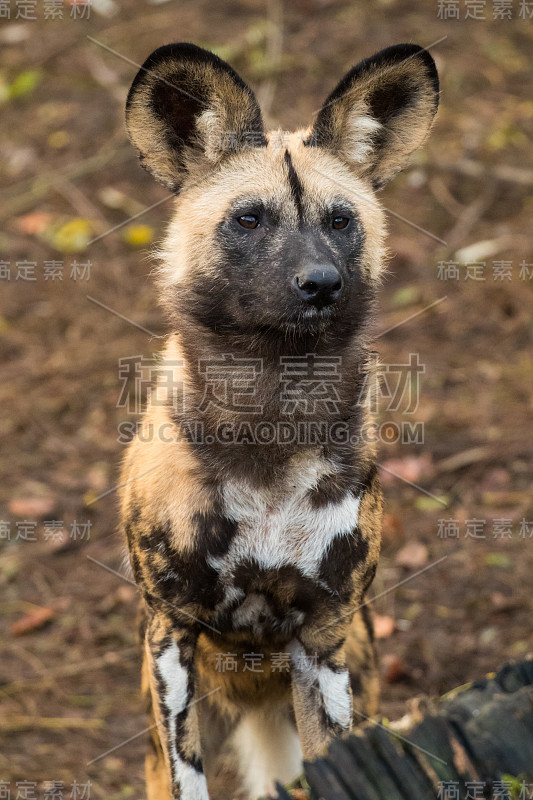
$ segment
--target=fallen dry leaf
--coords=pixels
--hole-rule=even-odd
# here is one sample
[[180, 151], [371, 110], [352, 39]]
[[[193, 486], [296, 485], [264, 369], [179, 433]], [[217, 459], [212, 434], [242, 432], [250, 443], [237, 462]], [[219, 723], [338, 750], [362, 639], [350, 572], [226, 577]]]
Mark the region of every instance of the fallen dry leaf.
[[468, 449], [455, 454], [439, 462], [436, 466], [437, 472], [452, 472], [482, 461], [490, 457], [492, 452], [491, 448], [483, 446]]
[[382, 468], [380, 475], [381, 479], [384, 484], [392, 484], [397, 478], [403, 479], [412, 483], [416, 483], [429, 478], [433, 476], [434, 470], [430, 453], [425, 453], [418, 456], [410, 456], [400, 459], [388, 459], [381, 464]]
[[502, 595], [503, 593], [496, 591], [491, 594], [491, 601], [496, 612], [505, 612], [525, 607], [527, 603], [524, 599], [516, 597]]
[[10, 512], [17, 516], [29, 519], [36, 518], [43, 518], [50, 514], [54, 511], [56, 505], [56, 501], [54, 497], [50, 496], [37, 497], [13, 498], [9, 501], [8, 507]]
[[123, 238], [126, 243], [133, 247], [145, 247], [152, 242], [154, 235], [154, 229], [147, 225], [141, 224], [134, 225], [129, 225], [123, 232]]
[[395, 627], [395, 623], [392, 617], [385, 615], [379, 615], [375, 614], [373, 618], [374, 624], [374, 632], [375, 638], [380, 639], [387, 638], [392, 635]]
[[387, 541], [397, 541], [403, 534], [403, 523], [399, 516], [389, 513], [384, 513], [382, 526], [383, 538]]
[[41, 628], [54, 618], [54, 611], [48, 607], [37, 607], [29, 612], [10, 626], [10, 631], [12, 635], [17, 636], [28, 634]]
[[497, 467], [489, 470], [483, 475], [477, 486], [478, 489], [483, 492], [502, 491], [507, 491], [511, 481], [511, 476], [508, 470], [501, 467]]
[[396, 564], [403, 567], [411, 569], [415, 569], [423, 567], [428, 561], [429, 556], [428, 549], [423, 543], [415, 541], [409, 542], [397, 552], [395, 559]]
[[497, 506], [506, 507], [518, 505], [526, 503], [530, 500], [531, 494], [531, 490], [525, 490], [523, 491], [487, 491], [482, 493], [482, 501], [483, 503], [492, 507]]
[[399, 656], [392, 654], [387, 654], [382, 657], [381, 661], [385, 683], [393, 684], [409, 677], [410, 673], [409, 669], [403, 660]]
[[46, 229], [50, 222], [53, 216], [51, 213], [35, 211], [18, 218], [15, 221], [15, 225], [20, 232], [32, 235], [40, 233]]

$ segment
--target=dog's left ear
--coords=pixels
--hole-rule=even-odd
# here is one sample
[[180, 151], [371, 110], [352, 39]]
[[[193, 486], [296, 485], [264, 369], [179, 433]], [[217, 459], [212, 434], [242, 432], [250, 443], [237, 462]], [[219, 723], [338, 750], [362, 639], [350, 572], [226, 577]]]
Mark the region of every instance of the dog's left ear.
[[126, 119], [129, 136], [139, 153], [142, 166], [152, 173], [156, 179], [176, 193], [186, 179], [199, 180], [230, 154], [252, 147], [263, 147], [267, 146], [260, 109], [252, 91], [229, 65], [212, 53], [189, 43], [177, 43], [160, 47], [149, 56], [140, 69], [129, 91], [126, 107]]
[[439, 81], [434, 61], [427, 51], [417, 45], [401, 44], [383, 50], [359, 63], [349, 71], [326, 100], [319, 113], [306, 144], [331, 149], [357, 172], [369, 176], [375, 189], [380, 188], [405, 166], [411, 153], [424, 141], [430, 130], [438, 105]]

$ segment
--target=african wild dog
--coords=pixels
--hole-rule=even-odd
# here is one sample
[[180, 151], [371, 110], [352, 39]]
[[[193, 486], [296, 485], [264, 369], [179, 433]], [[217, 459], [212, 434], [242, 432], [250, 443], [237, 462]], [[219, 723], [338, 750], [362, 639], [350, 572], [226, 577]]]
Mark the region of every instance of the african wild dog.
[[[371, 619], [363, 600], [376, 570], [380, 545], [381, 494], [376, 473], [374, 448], [360, 435], [369, 418], [363, 401], [369, 364], [369, 324], [384, 262], [384, 216], [374, 193], [398, 171], [428, 134], [438, 103], [438, 76], [428, 52], [408, 43], [389, 48], [356, 65], [331, 93], [310, 129], [292, 134], [265, 133], [256, 97], [230, 66], [212, 54], [188, 43], [161, 47], [149, 57], [133, 82], [127, 102], [127, 129], [146, 169], [179, 196], [161, 255], [160, 290], [173, 329], [162, 358], [159, 378], [123, 468], [122, 515], [134, 576], [143, 594], [144, 685], [155, 722], [146, 768], [149, 800], [203, 800], [219, 791], [211, 779], [231, 757], [248, 797], [261, 795], [298, 774], [302, 757], [312, 759], [363, 715], [375, 713], [378, 691]], [[320, 369], [339, 367], [329, 396], [324, 396]], [[319, 375], [299, 382], [291, 369], [317, 367]], [[221, 668], [221, 655], [234, 657], [230, 668]], [[260, 669], [246, 657], [257, 653]]]

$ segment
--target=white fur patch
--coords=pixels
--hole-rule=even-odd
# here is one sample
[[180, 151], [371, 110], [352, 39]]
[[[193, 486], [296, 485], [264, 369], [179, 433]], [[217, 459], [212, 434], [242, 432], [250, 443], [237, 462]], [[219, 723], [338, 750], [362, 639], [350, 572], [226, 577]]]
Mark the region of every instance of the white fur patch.
[[318, 681], [321, 695], [322, 695], [326, 712], [331, 720], [344, 728], [349, 729], [352, 715], [351, 700], [349, 689], [349, 671], [336, 672], [323, 665], [318, 668]]
[[355, 104], [347, 116], [345, 124], [344, 135], [342, 146], [345, 155], [350, 162], [363, 163], [367, 161], [373, 149], [373, 135], [382, 128], [382, 125], [373, 117], [365, 113], [367, 107], [363, 104]]
[[223, 574], [230, 575], [234, 566], [243, 561], [253, 558], [263, 569], [278, 569], [286, 564], [297, 567], [305, 576], [316, 579], [321, 561], [336, 538], [352, 535], [358, 520], [360, 498], [349, 493], [337, 504], [330, 504], [321, 508], [313, 508], [307, 492], [315, 488], [320, 478], [334, 472], [333, 466], [317, 456], [313, 458], [308, 457], [304, 460], [300, 459], [295, 461], [283, 486], [271, 487], [258, 491], [245, 482], [229, 481], [223, 486], [224, 515], [238, 523], [239, 531], [224, 557], [208, 559], [209, 564]]
[[178, 753], [176, 743], [176, 716], [185, 709], [188, 701], [188, 673], [186, 668], [180, 663], [178, 646], [173, 642], [157, 660], [157, 666], [166, 691], [163, 700], [164, 705], [168, 713], [168, 739], [169, 753], [175, 778], [181, 790], [180, 800], [209, 800], [205, 776], [189, 764], [183, 762]]
[[266, 710], [262, 708], [246, 713], [239, 723], [233, 736], [233, 746], [237, 753], [238, 762], [241, 766], [241, 775], [245, 788], [251, 798], [275, 796], [275, 781], [286, 784], [295, 779], [302, 771], [302, 752], [296, 728], [282, 709]]
[[307, 654], [300, 642], [293, 642], [289, 647], [291, 654], [295, 679], [301, 684], [308, 687], [318, 684], [318, 688], [314, 687], [321, 697], [326, 712], [331, 721], [348, 730], [351, 724], [352, 710], [349, 673], [347, 669], [337, 672], [325, 665], [317, 665], [312, 654]]

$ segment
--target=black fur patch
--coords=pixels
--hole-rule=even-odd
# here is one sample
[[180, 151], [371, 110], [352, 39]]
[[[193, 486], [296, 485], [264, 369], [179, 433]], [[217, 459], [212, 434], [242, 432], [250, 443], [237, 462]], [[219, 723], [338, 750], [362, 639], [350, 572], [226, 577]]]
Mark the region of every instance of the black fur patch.
[[318, 509], [323, 508], [331, 504], [333, 505], [341, 503], [354, 488], [354, 478], [344, 473], [321, 477], [316, 487], [310, 490], [308, 495], [311, 504], [314, 509]]
[[303, 198], [303, 187], [294, 167], [290, 154], [286, 149], [284, 156], [284, 160], [288, 170], [288, 179], [292, 195], [297, 207], [300, 220], [303, 216], [303, 210], [302, 206]]
[[358, 697], [362, 695], [362, 684], [360, 675], [356, 673], [350, 672], [350, 682], [352, 693], [354, 697]]
[[374, 579], [377, 569], [377, 564], [372, 564], [366, 571], [363, 577], [362, 584], [362, 596], [365, 596], [366, 592], [372, 583]]
[[134, 578], [137, 583], [142, 586], [142, 571], [139, 559], [137, 554], [134, 549], [130, 549], [130, 561]]
[[363, 485], [363, 489], [366, 493], [370, 490], [375, 478], [377, 474], [377, 466], [374, 461], [369, 467], [367, 472], [364, 478]]
[[196, 513], [193, 517], [193, 523], [196, 530], [195, 547], [197, 553], [200, 558], [204, 558], [208, 555], [219, 557], [224, 556], [228, 551], [232, 541], [236, 534], [238, 529], [237, 523], [215, 512], [209, 513]]
[[396, 115], [416, 105], [419, 93], [417, 89], [413, 89], [408, 85], [399, 85], [395, 82], [389, 81], [378, 87], [373, 91], [369, 99], [369, 105], [371, 116], [385, 125]]
[[361, 613], [362, 617], [368, 636], [370, 642], [374, 642], [374, 628], [371, 610], [368, 604], [366, 604], [361, 607]]
[[298, 568], [291, 565], [284, 565], [277, 569], [264, 569], [253, 558], [239, 564], [235, 570], [234, 580], [235, 586], [242, 589], [246, 594], [253, 593], [263, 594], [276, 615], [281, 616], [290, 609], [295, 609], [301, 611], [305, 614], [310, 614], [320, 604], [327, 604], [331, 602], [331, 597], [324, 590], [317, 586], [315, 581], [303, 575]]
[[152, 602], [157, 604], [158, 600], [175, 607], [189, 603], [200, 604], [211, 611], [222, 598], [223, 588], [219, 580], [219, 573], [207, 563], [208, 555], [222, 556], [227, 551], [237, 531], [237, 524], [216, 513], [210, 514], [196, 514], [194, 518], [197, 534], [194, 550], [184, 553], [174, 550], [170, 543], [171, 523], [153, 528], [150, 532], [141, 536], [140, 545], [146, 551], [153, 551], [163, 555], [165, 563], [159, 570], [147, 559], [147, 566], [153, 586]]
[[368, 543], [363, 537], [357, 525], [352, 534], [339, 537], [333, 542], [327, 554], [323, 558], [319, 570], [319, 577], [343, 598], [348, 599], [352, 592], [351, 580], [352, 572], [357, 565], [367, 560], [369, 549]]
[[141, 533], [139, 540], [141, 548], [146, 551], [152, 550], [158, 552], [166, 558], [168, 558], [170, 553], [169, 547], [170, 547], [169, 541], [172, 525], [170, 520], [164, 525], [158, 525], [153, 527], [146, 533]]

